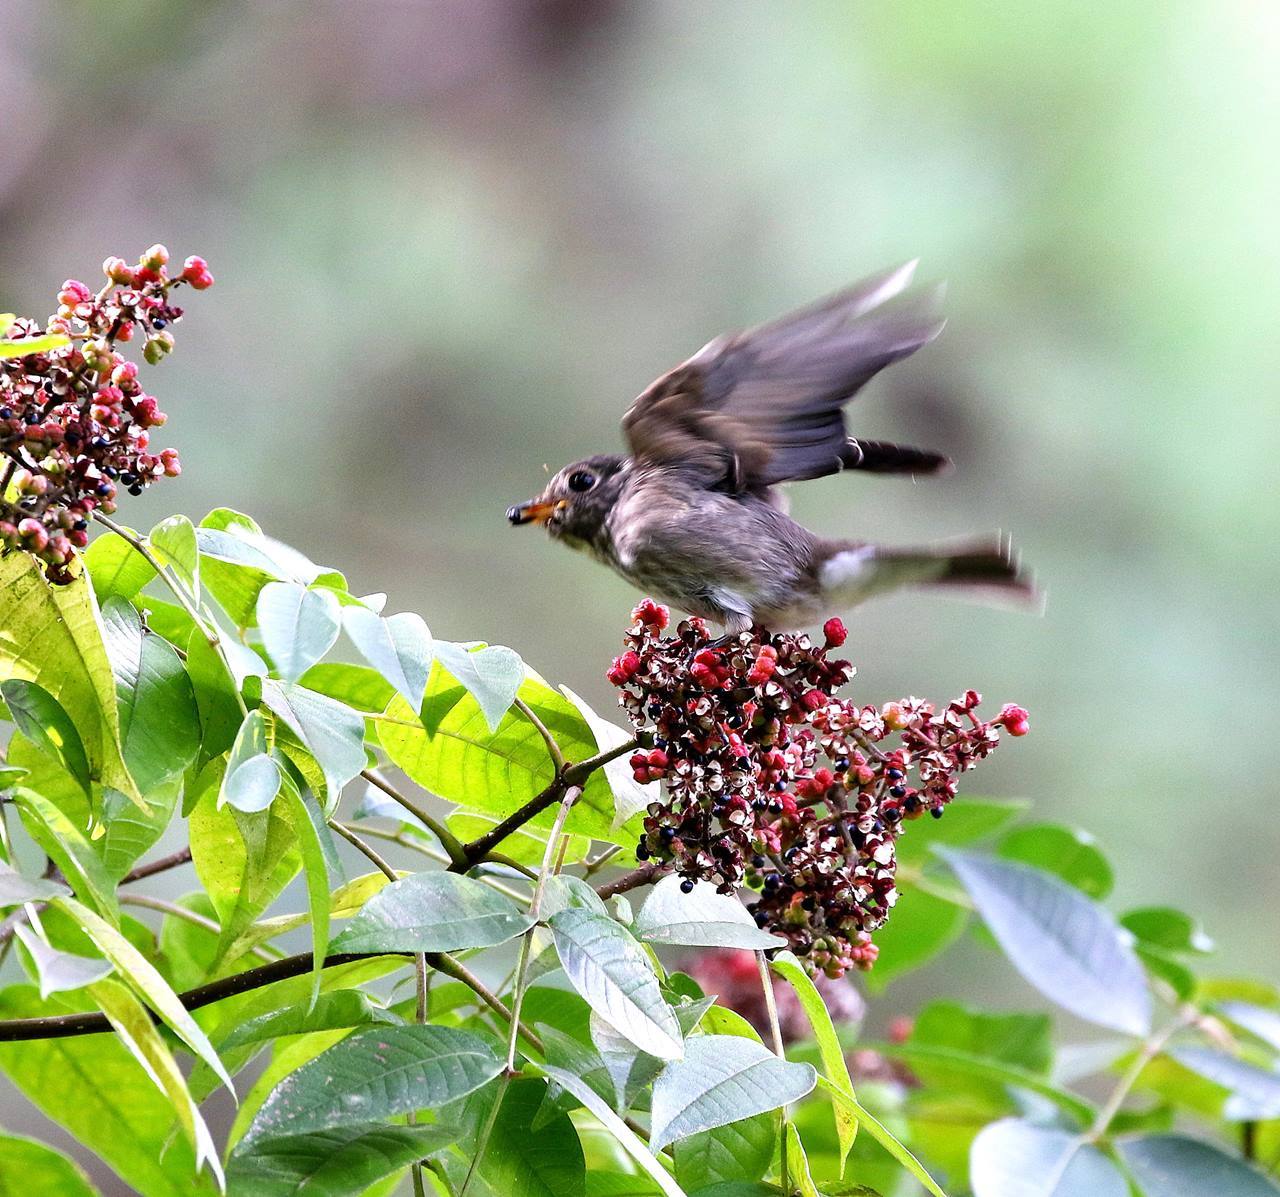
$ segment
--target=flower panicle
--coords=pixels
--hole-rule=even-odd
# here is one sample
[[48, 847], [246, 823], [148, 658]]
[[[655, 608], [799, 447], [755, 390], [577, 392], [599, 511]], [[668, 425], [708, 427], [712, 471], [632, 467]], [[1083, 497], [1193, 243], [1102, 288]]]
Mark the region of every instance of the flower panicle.
[[982, 698], [972, 690], [942, 707], [913, 696], [874, 707], [837, 694], [853, 676], [853, 664], [832, 654], [846, 642], [847, 630], [838, 618], [826, 621], [821, 645], [805, 633], [772, 634], [760, 628], [715, 642], [700, 618], [683, 619], [670, 634], [667, 608], [646, 599], [636, 609], [624, 650], [607, 671], [642, 746], [629, 760], [638, 782], [663, 782], [663, 795], [647, 809], [637, 856], [670, 864], [689, 891], [697, 880], [709, 881], [725, 894], [747, 888], [757, 924], [784, 937], [814, 972], [837, 978], [850, 968], [869, 969], [878, 953], [871, 936], [896, 904], [896, 842], [905, 824], [924, 816], [941, 817], [958, 790], [958, 778], [995, 750], [1003, 732], [1020, 737], [1030, 728], [1026, 710], [1010, 704], [991, 720], [977, 714]]
[[57, 295], [58, 307], [43, 327], [31, 319], [19, 319], [0, 331], [11, 343], [56, 334], [69, 338], [64, 346], [0, 360], [0, 452], [6, 460], [0, 492], [0, 551], [25, 550], [42, 562], [50, 582], [69, 583], [76, 550], [86, 547], [92, 512], [113, 513], [122, 487], [134, 496], [160, 478], [177, 476], [182, 469], [177, 450], [152, 448], [151, 433], [168, 419], [140, 382], [138, 366], [118, 348], [140, 337], [142, 359], [153, 365], [163, 360], [175, 347], [171, 328], [184, 314], [172, 299], [177, 286], [205, 291], [215, 281], [205, 260], [194, 255], [172, 271], [166, 247], [154, 244], [132, 264], [113, 256], [102, 263], [107, 282], [97, 293], [80, 280], [66, 279]]

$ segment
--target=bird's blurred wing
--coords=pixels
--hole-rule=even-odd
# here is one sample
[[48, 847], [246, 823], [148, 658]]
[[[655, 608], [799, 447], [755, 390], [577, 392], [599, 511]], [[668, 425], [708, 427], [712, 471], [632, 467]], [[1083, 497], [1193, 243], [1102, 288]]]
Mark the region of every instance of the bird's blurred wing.
[[718, 338], [640, 394], [624, 418], [623, 428], [633, 455], [642, 461], [687, 469], [709, 484], [736, 491], [759, 491], [778, 482], [812, 478], [859, 466], [864, 456], [845, 430], [842, 407], [881, 369], [921, 348], [941, 331], [940, 286], [903, 293], [914, 272], [914, 262], [866, 280], [828, 299], [755, 329]]

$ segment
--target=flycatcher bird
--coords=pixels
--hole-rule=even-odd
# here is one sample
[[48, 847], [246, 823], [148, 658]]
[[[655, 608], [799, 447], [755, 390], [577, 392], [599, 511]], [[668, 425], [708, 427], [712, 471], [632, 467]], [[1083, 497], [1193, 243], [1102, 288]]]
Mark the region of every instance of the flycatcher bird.
[[559, 471], [538, 497], [508, 509], [511, 524], [541, 523], [553, 539], [587, 552], [648, 594], [722, 625], [727, 637], [758, 626], [775, 630], [794, 629], [882, 593], [913, 584], [979, 593], [992, 598], [1034, 601], [1035, 591], [1001, 538], [906, 549], [818, 536], [787, 516], [780, 485], [843, 472], [934, 475], [950, 463], [937, 452], [849, 436], [843, 408], [879, 371], [932, 341], [942, 329], [940, 287], [907, 291], [916, 263], [912, 262], [863, 281], [828, 299], [751, 330], [719, 337], [648, 387], [633, 403], [621, 423], [631, 453], [588, 457]]

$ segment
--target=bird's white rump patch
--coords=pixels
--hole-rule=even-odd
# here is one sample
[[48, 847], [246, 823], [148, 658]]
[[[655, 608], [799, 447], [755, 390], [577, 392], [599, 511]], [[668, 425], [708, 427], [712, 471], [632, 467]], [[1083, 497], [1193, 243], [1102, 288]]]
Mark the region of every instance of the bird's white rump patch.
[[837, 552], [823, 564], [819, 572], [819, 583], [824, 599], [838, 603], [851, 604], [859, 602], [875, 589], [877, 580], [883, 583], [882, 563], [876, 562], [876, 549], [869, 545]]

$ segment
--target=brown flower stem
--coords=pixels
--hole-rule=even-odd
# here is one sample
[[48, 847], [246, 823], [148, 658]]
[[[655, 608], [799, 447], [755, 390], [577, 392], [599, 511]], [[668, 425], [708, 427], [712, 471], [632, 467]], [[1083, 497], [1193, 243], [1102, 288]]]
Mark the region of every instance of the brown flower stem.
[[662, 862], [648, 862], [629, 872], [597, 887], [596, 891], [602, 900], [653, 882], [670, 871], [672, 865]]
[[192, 861], [192, 850], [189, 845], [165, 857], [137, 866], [121, 879], [120, 884], [128, 884], [164, 872]]
[[566, 765], [545, 789], [487, 832], [464, 846], [469, 864], [473, 865], [486, 858], [492, 849], [543, 811], [559, 802], [571, 787], [581, 787], [594, 772], [613, 760], [636, 748], [637, 742], [633, 739], [612, 749], [578, 763]]

